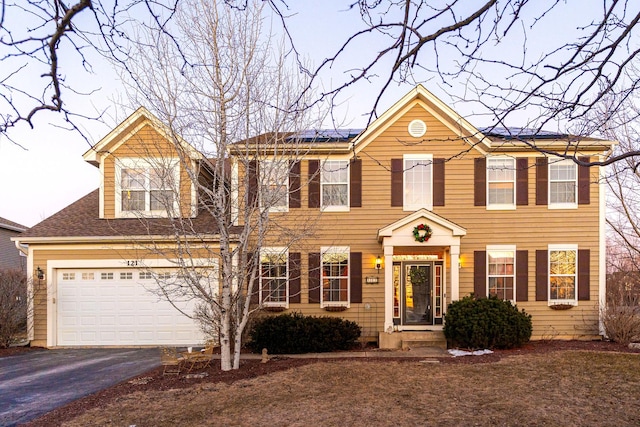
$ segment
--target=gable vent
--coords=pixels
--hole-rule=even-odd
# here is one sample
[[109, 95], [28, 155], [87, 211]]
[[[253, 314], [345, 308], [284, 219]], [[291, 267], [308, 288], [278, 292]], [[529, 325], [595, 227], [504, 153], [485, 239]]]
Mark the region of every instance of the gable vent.
[[414, 120], [409, 123], [408, 127], [408, 131], [411, 136], [417, 138], [421, 137], [426, 133], [427, 127], [424, 121], [420, 120]]

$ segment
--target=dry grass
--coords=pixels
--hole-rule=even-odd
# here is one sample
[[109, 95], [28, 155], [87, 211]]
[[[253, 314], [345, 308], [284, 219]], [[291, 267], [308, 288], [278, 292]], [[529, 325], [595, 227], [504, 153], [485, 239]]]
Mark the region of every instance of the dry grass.
[[567, 351], [505, 358], [498, 363], [478, 364], [440, 364], [415, 361], [397, 362], [383, 361], [338, 361], [314, 364], [230, 384], [201, 384], [191, 388], [137, 393], [121, 397], [107, 406], [90, 410], [65, 425], [71, 426], [110, 425], [122, 426], [229, 425], [307, 426], [312, 425], [337, 426], [457, 425], [552, 426], [584, 425], [593, 426], [609, 426], [640, 425], [640, 355]]

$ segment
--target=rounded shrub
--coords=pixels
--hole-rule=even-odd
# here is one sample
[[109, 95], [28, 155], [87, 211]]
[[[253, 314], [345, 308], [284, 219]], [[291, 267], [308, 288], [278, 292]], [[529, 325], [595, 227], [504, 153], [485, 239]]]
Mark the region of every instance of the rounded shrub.
[[532, 331], [531, 315], [527, 314], [524, 310], [520, 311], [511, 302], [493, 297], [476, 299], [472, 296], [467, 296], [449, 304], [445, 318], [444, 333], [450, 347], [473, 349], [501, 349], [518, 347], [529, 341]]
[[254, 352], [260, 352], [265, 347], [270, 354], [293, 354], [323, 352], [327, 352], [350, 349], [354, 347], [361, 333], [360, 327], [357, 323], [339, 318], [326, 316], [321, 317], [305, 316], [299, 313], [290, 313], [258, 319], [252, 326], [249, 333], [250, 339], [247, 345]]

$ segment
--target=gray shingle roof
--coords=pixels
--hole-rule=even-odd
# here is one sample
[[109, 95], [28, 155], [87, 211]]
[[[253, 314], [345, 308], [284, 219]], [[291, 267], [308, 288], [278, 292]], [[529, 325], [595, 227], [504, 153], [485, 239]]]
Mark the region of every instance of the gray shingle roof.
[[[170, 236], [174, 234], [174, 220], [163, 218], [99, 219], [99, 191], [95, 190], [48, 218], [39, 223], [21, 235], [21, 238], [78, 237], [118, 237], [151, 235], [156, 236]], [[205, 212], [200, 214], [195, 218], [182, 220], [192, 235], [205, 234], [215, 234], [217, 230], [216, 222], [210, 214]]]

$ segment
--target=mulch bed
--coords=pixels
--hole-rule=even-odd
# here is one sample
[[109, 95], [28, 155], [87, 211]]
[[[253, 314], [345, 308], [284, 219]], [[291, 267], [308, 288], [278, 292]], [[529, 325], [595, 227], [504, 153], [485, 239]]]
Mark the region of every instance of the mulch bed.
[[[208, 369], [197, 373], [206, 373], [203, 377], [179, 375], [162, 376], [162, 368], [158, 368], [120, 384], [73, 402], [55, 410], [26, 425], [33, 427], [59, 425], [63, 422], [71, 419], [91, 408], [105, 405], [121, 396], [137, 391], [178, 389], [192, 386], [201, 383], [213, 383], [217, 382], [232, 383], [239, 380], [252, 378], [313, 363], [327, 363], [338, 359], [305, 359], [273, 356], [268, 363], [263, 363], [259, 360], [242, 360], [240, 370], [221, 371], [216, 360]], [[604, 341], [550, 341], [531, 342], [520, 348], [509, 350], [497, 350], [489, 355], [440, 358], [440, 363], [460, 364], [493, 363], [505, 357], [527, 354], [542, 354], [550, 352], [572, 350], [640, 353], [640, 350], [631, 350], [625, 345]], [[415, 363], [416, 358], [388, 357], [381, 358], [372, 357], [356, 359], [360, 362], [393, 361]], [[0, 349], [0, 357], [13, 355], [28, 351], [48, 351], [41, 348], [15, 347], [8, 349]]]

